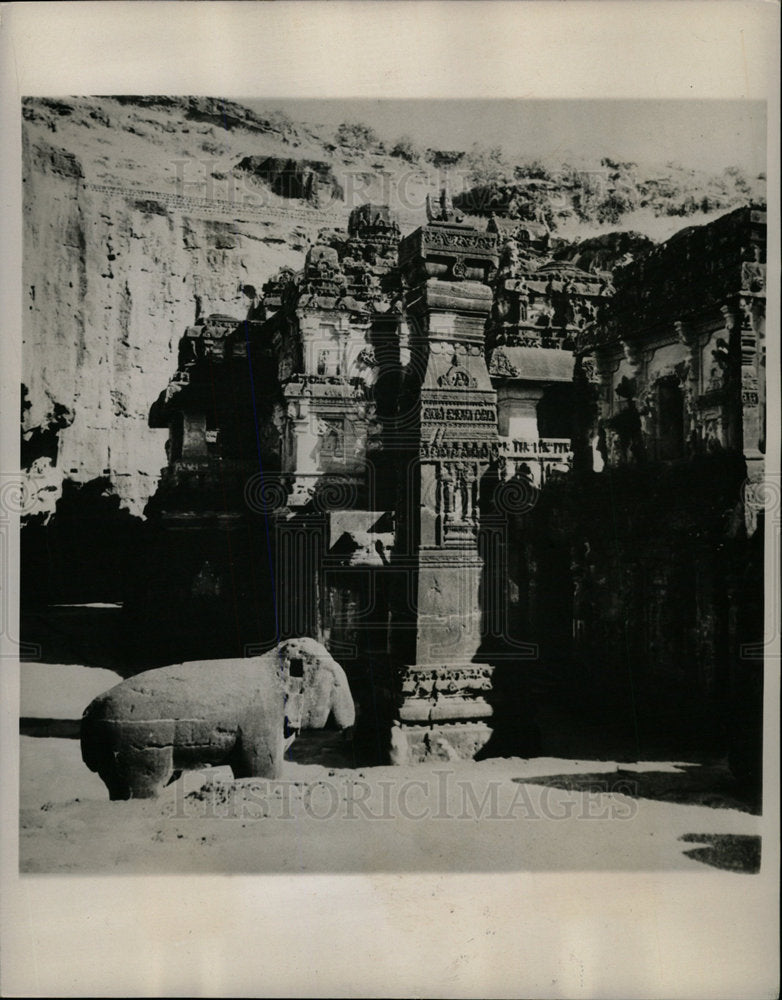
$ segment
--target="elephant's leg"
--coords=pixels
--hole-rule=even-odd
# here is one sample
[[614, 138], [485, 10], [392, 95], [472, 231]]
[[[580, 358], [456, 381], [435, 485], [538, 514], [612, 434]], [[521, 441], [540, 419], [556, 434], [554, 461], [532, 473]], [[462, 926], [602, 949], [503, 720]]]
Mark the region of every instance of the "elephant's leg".
[[106, 786], [108, 791], [110, 800], [114, 801], [121, 800], [126, 800], [132, 798], [131, 787], [126, 777], [119, 774], [116, 762], [112, 761], [101, 765], [98, 774]]
[[118, 755], [118, 774], [120, 781], [124, 779], [129, 789], [129, 796], [117, 796], [135, 798], [156, 798], [174, 774], [173, 759], [173, 749], [170, 745], [164, 747], [138, 748], [122, 751]]
[[256, 726], [240, 731], [230, 762], [235, 779], [251, 777], [259, 777], [276, 779], [280, 776], [284, 749], [283, 726], [278, 727], [266, 726]]

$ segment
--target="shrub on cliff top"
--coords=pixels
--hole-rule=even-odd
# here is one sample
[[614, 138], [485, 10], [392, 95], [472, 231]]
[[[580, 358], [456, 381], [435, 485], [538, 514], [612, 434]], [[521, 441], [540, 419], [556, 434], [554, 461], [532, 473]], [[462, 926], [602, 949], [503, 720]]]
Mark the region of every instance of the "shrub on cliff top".
[[355, 122], [353, 123], [343, 123], [338, 127], [335, 138], [338, 145], [354, 150], [364, 150], [377, 142], [377, 136], [373, 128], [365, 123]]
[[486, 148], [476, 143], [467, 155], [467, 174], [469, 183], [473, 186], [504, 184], [509, 180], [510, 169], [501, 146]]
[[408, 135], [403, 135], [397, 140], [392, 149], [390, 155], [393, 157], [401, 158], [411, 163], [418, 161], [421, 156], [421, 152], [419, 148]]

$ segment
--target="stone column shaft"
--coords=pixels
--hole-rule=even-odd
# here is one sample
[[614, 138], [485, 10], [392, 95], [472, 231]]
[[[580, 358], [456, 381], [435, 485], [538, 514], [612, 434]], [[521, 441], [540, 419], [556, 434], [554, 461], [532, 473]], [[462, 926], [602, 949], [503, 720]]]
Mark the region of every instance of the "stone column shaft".
[[[492, 709], [484, 696], [491, 688], [492, 666], [481, 661], [482, 617], [480, 590], [484, 565], [478, 551], [480, 482], [497, 450], [497, 406], [484, 358], [484, 327], [492, 302], [491, 288], [475, 279], [492, 260], [493, 241], [469, 227], [432, 226], [419, 230], [401, 244], [400, 257], [414, 283], [408, 283], [407, 308], [412, 334], [407, 400], [412, 399], [417, 415], [413, 441], [406, 456], [404, 489], [397, 518], [405, 521], [396, 562], [400, 584], [392, 616], [392, 638], [396, 652], [397, 688], [396, 720], [392, 732], [392, 761], [400, 763], [437, 758], [472, 757], [489, 738]], [[469, 280], [444, 280], [465, 275]]]

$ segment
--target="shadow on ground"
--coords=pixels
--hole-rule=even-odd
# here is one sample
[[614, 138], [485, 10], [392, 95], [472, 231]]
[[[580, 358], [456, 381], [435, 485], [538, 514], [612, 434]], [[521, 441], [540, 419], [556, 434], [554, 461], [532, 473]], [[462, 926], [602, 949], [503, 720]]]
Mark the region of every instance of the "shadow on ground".
[[733, 834], [693, 834], [684, 834], [679, 840], [704, 845], [682, 852], [687, 856], [710, 866], [729, 871], [753, 874], [760, 872], [761, 858], [761, 840], [759, 836]]
[[300, 732], [285, 754], [285, 759], [298, 764], [306, 764], [317, 763], [327, 767], [342, 768], [356, 768], [362, 763], [353, 743], [352, 731], [342, 732], [327, 728], [322, 730], [308, 730]]
[[733, 809], [757, 815], [761, 813], [760, 804], [754, 797], [743, 790], [723, 762], [711, 764], [694, 763], [677, 765], [677, 769], [669, 771], [651, 770], [646, 771], [618, 768], [615, 772], [601, 773], [549, 775], [531, 778], [513, 778], [518, 783], [543, 785], [576, 792], [599, 792], [620, 794], [634, 798], [641, 798], [687, 805], [695, 805], [718, 809]]

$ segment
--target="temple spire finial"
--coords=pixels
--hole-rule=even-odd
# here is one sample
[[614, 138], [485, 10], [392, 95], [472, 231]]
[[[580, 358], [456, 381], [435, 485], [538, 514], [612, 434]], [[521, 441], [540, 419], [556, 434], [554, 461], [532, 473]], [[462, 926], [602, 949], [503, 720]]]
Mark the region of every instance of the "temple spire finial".
[[426, 197], [426, 210], [428, 222], [461, 222], [463, 217], [455, 211], [450, 191], [450, 184], [448, 175], [446, 172], [439, 194], [436, 198], [428, 193]]

